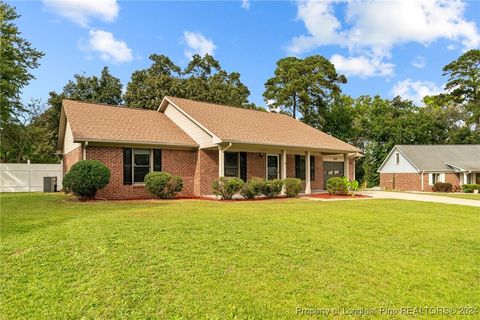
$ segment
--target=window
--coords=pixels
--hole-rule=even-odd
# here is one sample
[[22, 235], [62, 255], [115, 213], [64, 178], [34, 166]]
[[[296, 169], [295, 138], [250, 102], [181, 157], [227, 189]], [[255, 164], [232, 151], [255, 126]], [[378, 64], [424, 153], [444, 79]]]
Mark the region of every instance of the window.
[[126, 185], [143, 183], [145, 177], [149, 172], [154, 171], [161, 171], [162, 168], [161, 153], [162, 150], [158, 149], [141, 149], [123, 148], [123, 183]]
[[[295, 158], [295, 177], [300, 179], [305, 181], [306, 177], [305, 173], [306, 171], [306, 165], [305, 156], [296, 155]], [[311, 181], [315, 181], [315, 158], [314, 156], [310, 156], [310, 179]]]
[[224, 157], [225, 157], [224, 162], [224, 176], [227, 177], [238, 177], [239, 175], [239, 154], [236, 152], [225, 152]]
[[133, 149], [133, 183], [143, 183], [145, 177], [150, 171], [150, 149]]
[[428, 184], [433, 185], [437, 182], [440, 182], [440, 173], [431, 173], [430, 176], [430, 183]]
[[398, 165], [400, 162], [400, 155], [397, 151], [397, 153], [395, 153], [395, 163]]

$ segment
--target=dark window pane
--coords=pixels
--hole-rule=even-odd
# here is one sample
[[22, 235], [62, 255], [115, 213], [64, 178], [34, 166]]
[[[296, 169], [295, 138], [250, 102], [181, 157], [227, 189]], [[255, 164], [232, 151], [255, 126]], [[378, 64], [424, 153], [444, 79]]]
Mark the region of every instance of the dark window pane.
[[278, 177], [278, 157], [276, 156], [268, 156], [267, 159], [267, 179], [277, 179]]
[[296, 178], [298, 178], [302, 180], [305, 180], [306, 176], [305, 175], [305, 166], [306, 168], [305, 160], [305, 156], [296, 156], [296, 162], [297, 160], [296, 166], [297, 170], [296, 171]]
[[137, 165], [144, 165], [148, 166], [149, 165], [149, 161], [150, 155], [148, 154], [134, 154], [134, 164]]
[[224, 175], [227, 177], [237, 177], [238, 175], [238, 153], [234, 152], [226, 152], [224, 155], [225, 159], [224, 160]]
[[139, 183], [145, 182], [144, 181], [145, 176], [149, 173], [149, 168], [150, 167], [134, 167], [134, 182]]

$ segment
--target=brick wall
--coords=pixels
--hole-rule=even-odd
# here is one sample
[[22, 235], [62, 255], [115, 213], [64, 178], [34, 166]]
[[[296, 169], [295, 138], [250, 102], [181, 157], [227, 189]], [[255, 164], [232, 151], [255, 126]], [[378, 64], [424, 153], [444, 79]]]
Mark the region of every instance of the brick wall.
[[[422, 191], [421, 180], [422, 174], [418, 173], [380, 173], [380, 187], [389, 190], [416, 191]], [[459, 186], [460, 182], [459, 175], [452, 173], [445, 173], [445, 182], [451, 183], [454, 186]], [[423, 177], [423, 191], [432, 191], [432, 187], [429, 183], [429, 174], [424, 172]], [[395, 179], [395, 187], [393, 182]]]
[[[421, 191], [421, 174], [415, 173], [380, 173], [380, 187], [387, 190], [392, 190], [417, 191]], [[428, 175], [424, 175], [424, 191], [430, 190], [428, 183]]]
[[75, 149], [71, 151], [63, 156], [63, 172], [64, 174], [69, 171], [72, 165], [81, 160], [82, 160], [82, 146], [80, 146]]
[[202, 195], [212, 195], [212, 182], [219, 177], [218, 160], [218, 150], [200, 150], [198, 151], [196, 171], [195, 175], [197, 179], [196, 184], [196, 191], [195, 195], [199, 196]]
[[[111, 174], [109, 184], [97, 193], [99, 198], [114, 199], [138, 199], [149, 198], [150, 196], [146, 191], [143, 185], [123, 185], [123, 149], [118, 147], [95, 147], [91, 146], [86, 149], [87, 159], [94, 160], [101, 160], [110, 170]], [[182, 177], [184, 184], [184, 188], [179, 196], [193, 196], [194, 187], [193, 182], [195, 172], [196, 152], [194, 151], [162, 149], [162, 170]]]
[[[261, 156], [260, 153], [254, 153], [248, 152], [247, 155], [247, 180], [253, 178], [258, 178], [265, 179], [266, 175], [266, 155]], [[279, 156], [279, 161], [281, 161], [281, 159]]]

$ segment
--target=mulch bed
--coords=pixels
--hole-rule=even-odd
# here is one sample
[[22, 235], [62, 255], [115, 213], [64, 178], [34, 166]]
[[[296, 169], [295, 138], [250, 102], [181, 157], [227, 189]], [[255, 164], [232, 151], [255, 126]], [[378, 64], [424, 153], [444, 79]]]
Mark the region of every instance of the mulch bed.
[[371, 197], [366, 195], [356, 194], [354, 196], [348, 195], [333, 195], [326, 193], [318, 193], [320, 194], [315, 194], [305, 195], [304, 197], [314, 198], [327, 199], [347, 199], [366, 198], [371, 198]]

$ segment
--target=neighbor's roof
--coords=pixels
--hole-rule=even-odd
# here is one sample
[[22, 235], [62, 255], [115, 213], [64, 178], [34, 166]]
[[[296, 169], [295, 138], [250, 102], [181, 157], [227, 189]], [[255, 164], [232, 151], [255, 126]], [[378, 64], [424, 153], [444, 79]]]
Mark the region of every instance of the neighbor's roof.
[[314, 128], [287, 115], [277, 113], [267, 112], [203, 102], [173, 97], [165, 97], [170, 101], [194, 119], [219, 138], [225, 142], [234, 142], [254, 144], [267, 144], [271, 145], [305, 147], [330, 150], [352, 152], [359, 152], [359, 149], [351, 145]]
[[395, 147], [399, 151], [420, 171], [451, 171], [453, 166], [455, 171], [480, 171], [480, 145], [396, 145]]
[[154, 110], [150, 110], [107, 105], [103, 104], [88, 103], [70, 100], [63, 100], [63, 106], [66, 116], [71, 127], [74, 139], [76, 141], [124, 142], [128, 143], [162, 145], [173, 145], [195, 147], [199, 145], [191, 138], [165, 115]]

